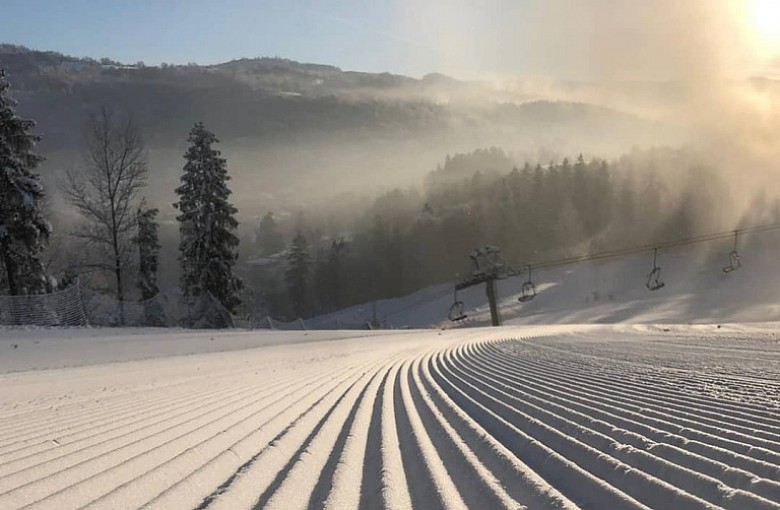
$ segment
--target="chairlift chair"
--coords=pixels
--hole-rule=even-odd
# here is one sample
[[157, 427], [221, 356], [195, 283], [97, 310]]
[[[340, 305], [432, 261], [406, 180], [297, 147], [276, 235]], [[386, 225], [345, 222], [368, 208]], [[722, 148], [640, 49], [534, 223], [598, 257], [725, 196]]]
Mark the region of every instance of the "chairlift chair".
[[646, 286], [650, 291], [655, 291], [660, 289], [664, 287], [665, 283], [660, 280], [661, 268], [657, 264], [657, 253], [658, 249], [654, 247], [653, 251], [654, 255], [653, 262], [653, 267], [650, 273], [647, 275]]
[[528, 280], [524, 282], [521, 288], [521, 294], [518, 298], [518, 302], [526, 302], [530, 301], [536, 297], [536, 289], [531, 277], [531, 265], [527, 265], [528, 273]]
[[454, 291], [454, 303], [450, 306], [448, 314], [449, 320], [453, 322], [458, 322], [463, 320], [467, 318], [467, 316], [464, 312], [464, 303], [458, 299], [457, 294], [457, 287]]
[[734, 245], [733, 249], [729, 254], [729, 261], [728, 265], [722, 268], [722, 271], [727, 274], [733, 272], [741, 267], [741, 261], [740, 256], [737, 250], [738, 236], [738, 231], [734, 231]]

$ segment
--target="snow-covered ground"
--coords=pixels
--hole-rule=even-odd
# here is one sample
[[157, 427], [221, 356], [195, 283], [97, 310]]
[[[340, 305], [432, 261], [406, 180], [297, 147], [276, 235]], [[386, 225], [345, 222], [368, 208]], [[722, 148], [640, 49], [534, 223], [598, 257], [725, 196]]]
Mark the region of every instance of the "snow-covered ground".
[[205, 332], [146, 330], [0, 330], [0, 509], [247, 508], [360, 508], [699, 509], [780, 509], [780, 327], [775, 323], [745, 325], [655, 326], [633, 325], [536, 326], [388, 332]]
[[[525, 278], [517, 277], [497, 282], [502, 317], [510, 324], [653, 322], [687, 322], [700, 323], [780, 320], [780, 273], [777, 261], [780, 239], [775, 232], [758, 236], [746, 236], [740, 244], [742, 267], [726, 275], [721, 269], [727, 264], [733, 241], [724, 240], [697, 247], [687, 247], [659, 252], [658, 263], [662, 269], [661, 278], [666, 284], [663, 289], [651, 293], [645, 286], [646, 277], [653, 264], [652, 253], [611, 260], [587, 262], [532, 271], [539, 296], [530, 302], [522, 303], [517, 302]], [[431, 325], [462, 326], [490, 324], [484, 284], [459, 292], [458, 298], [464, 302], [469, 319], [456, 325], [448, 324], [447, 313], [453, 298], [452, 284], [430, 287], [408, 296], [376, 302], [377, 316], [388, 327], [427, 327]], [[363, 324], [372, 318], [372, 306], [369, 302], [308, 321], [314, 326], [339, 321], [344, 324]]]

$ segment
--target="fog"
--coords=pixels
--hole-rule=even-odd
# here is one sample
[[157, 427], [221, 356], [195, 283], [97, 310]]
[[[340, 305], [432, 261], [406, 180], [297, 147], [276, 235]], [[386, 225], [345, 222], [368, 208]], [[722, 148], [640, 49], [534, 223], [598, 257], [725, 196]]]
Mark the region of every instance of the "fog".
[[[45, 133], [44, 146], [72, 150], [79, 142], [72, 124], [88, 109], [107, 102], [132, 112], [146, 129], [153, 168], [162, 186], [175, 182], [189, 119], [203, 119], [218, 135], [240, 188], [237, 197], [244, 209], [254, 209], [253, 200], [263, 198], [271, 203], [258, 209], [293, 208], [319, 201], [325, 182], [337, 192], [364, 192], [370, 196], [383, 188], [417, 183], [447, 155], [497, 145], [517, 156], [518, 164], [579, 154], [613, 159], [635, 147], [686, 146], [700, 152], [707, 162], [726, 167], [742, 166], [758, 179], [770, 181], [777, 159], [778, 87], [771, 77], [779, 47], [760, 25], [753, 2], [671, 1], [638, 4], [614, 0], [490, 2], [397, 2], [392, 30], [379, 36], [398, 39], [396, 64], [451, 76], [430, 75], [421, 80], [400, 76], [321, 72], [314, 87], [301, 70], [274, 69], [240, 61], [224, 66], [223, 82], [200, 75], [196, 78], [226, 96], [237, 86], [246, 101], [264, 102], [268, 96], [252, 96], [251, 89], [292, 95], [286, 102], [294, 104], [296, 95], [316, 101], [334, 97], [342, 111], [334, 113], [326, 108], [291, 121], [289, 108], [278, 95], [276, 107], [255, 110], [256, 120], [241, 111], [241, 102], [212, 96], [192, 97], [191, 101], [211, 101], [210, 107], [185, 102], [163, 114], [151, 105], [172, 100], [169, 91], [122, 74], [113, 78], [127, 81], [130, 92], [106, 85], [88, 95], [66, 124], [48, 111], [22, 101], [21, 109], [37, 119]], [[523, 105], [531, 101], [561, 101], [600, 106], [610, 110], [563, 118], [550, 111], [531, 116], [509, 110], [506, 105]], [[73, 161], [65, 155], [48, 158], [51, 173]]]
[[[749, 207], [752, 195], [758, 191], [777, 193], [780, 168], [780, 107], [780, 87], [773, 77], [777, 74], [780, 51], [780, 21], [777, 4], [760, 0], [736, 2], [700, 0], [685, 1], [627, 2], [612, 0], [574, 2], [554, 1], [525, 3], [491, 2], [491, 9], [460, 1], [460, 17], [469, 24], [478, 10], [488, 17], [481, 20], [492, 25], [485, 38], [458, 37], [462, 27], [452, 23], [437, 25], [450, 48], [474, 43], [471, 52], [452, 51], [466, 57], [457, 60], [464, 72], [491, 74], [486, 68], [501, 69], [494, 81], [513, 91], [529, 96], [599, 104], [657, 121], [659, 130], [673, 130], [674, 145], [688, 147], [728, 180], [741, 207]], [[433, 18], [450, 8], [450, 2], [428, 4]], [[479, 54], [493, 55], [496, 61], [480, 61]], [[515, 81], [506, 77], [516, 73], [524, 76]]]
[[[321, 202], [323, 184], [341, 191], [375, 193], [383, 188], [415, 184], [449, 153], [467, 152], [480, 147], [500, 146], [515, 156], [519, 164], [583, 154], [614, 159], [636, 147], [685, 146], [696, 152], [706, 164], [725, 172], [746, 205], [755, 189], [776, 191], [780, 144], [775, 143], [780, 133], [780, 87], [772, 78], [780, 49], [776, 27], [765, 26], [767, 2], [686, 1], [626, 2], [615, 0], [510, 2], [493, 0], [485, 2], [398, 2], [393, 35], [403, 40], [406, 58], [430, 72], [441, 71], [458, 79], [389, 86], [357, 86], [339, 89], [335, 94], [346, 102], [374, 101], [412, 104], [431, 101], [442, 107], [431, 121], [382, 132], [350, 127], [338, 133], [317, 131], [267, 143], [239, 132], [240, 143], [223, 136], [237, 179], [249, 179], [237, 198], [251, 208], [253, 198], [267, 194], [283, 197], [280, 204], [288, 209]], [[531, 100], [576, 102], [602, 106], [626, 115], [626, 119], [568, 118], [559, 123], [544, 114], [537, 118], [503, 116], [494, 112], [497, 104], [522, 104]]]
[[[11, 48], [0, 51], [0, 64], [7, 67], [20, 113], [35, 119], [43, 139], [39, 147], [47, 159], [41, 170], [55, 218], [58, 251], [78, 217], [59, 192], [64, 171], [81, 166], [83, 126], [89, 112], [106, 105], [133, 119], [142, 131], [148, 156], [149, 184], [143, 194], [159, 211], [166, 239], [162, 246], [166, 286], [176, 285], [176, 198], [188, 130], [199, 120], [218, 136], [239, 218], [243, 263], [270, 255], [257, 240], [261, 217], [272, 211], [286, 242], [302, 231], [322, 259], [337, 238], [355, 243], [351, 263], [375, 280], [371, 290], [355, 290], [335, 300], [341, 304], [402, 293], [452, 278], [470, 245], [502, 241], [511, 257], [537, 259], [725, 229], [776, 220], [780, 183], [780, 82], [774, 80], [780, 56], [780, 16], [773, 4], [762, 0], [625, 2], [616, 0], [562, 1], [410, 2], [396, 1], [387, 29], [373, 35], [393, 42], [397, 51], [385, 62], [410, 74], [372, 73], [335, 67], [329, 62], [302, 63], [278, 58], [242, 58], [216, 65], [141, 66], [106, 63]], [[578, 195], [576, 171], [588, 170], [592, 186], [613, 209], [602, 214]], [[247, 268], [247, 279], [280, 286], [283, 271]], [[355, 27], [346, 13], [312, 11], [336, 24]], [[401, 246], [395, 261], [378, 255], [389, 238]], [[616, 210], [622, 208], [638, 215], [640, 236]], [[285, 315], [292, 313], [283, 298], [261, 305]], [[409, 258], [428, 270], [406, 268], [403, 279], [396, 274]], [[333, 308], [324, 297], [308, 313]], [[439, 246], [418, 247], [422, 239], [439, 239]], [[570, 236], [539, 233], [539, 225]], [[381, 278], [374, 275], [376, 264], [383, 265]], [[467, 166], [447, 165], [454, 157]], [[532, 239], [531, 248], [514, 238]], [[492, 148], [490, 158], [478, 150]]]

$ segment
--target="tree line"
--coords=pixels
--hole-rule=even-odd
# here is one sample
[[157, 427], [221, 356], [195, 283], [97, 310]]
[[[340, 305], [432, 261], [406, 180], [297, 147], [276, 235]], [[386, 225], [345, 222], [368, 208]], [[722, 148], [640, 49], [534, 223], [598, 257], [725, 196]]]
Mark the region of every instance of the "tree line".
[[[84, 136], [83, 162], [67, 172], [61, 192], [82, 217], [78, 227], [70, 234], [80, 242], [81, 259], [57, 280], [47, 273], [42, 256], [53, 229], [46, 217], [46, 196], [36, 171], [43, 159], [34, 149], [39, 137], [33, 133], [34, 122], [15, 115], [15, 102], [8, 93], [9, 85], [4, 72], [0, 69], [0, 270], [0, 293], [14, 295], [50, 292], [69, 284], [78, 276], [90, 277], [97, 282], [112, 281], [108, 287], [120, 304], [120, 314], [130, 286], [126, 278], [129, 273], [135, 274], [137, 294], [141, 299], [150, 299], [158, 293], [157, 278], [160, 245], [156, 217], [160, 210], [148, 206], [143, 196], [148, 174], [147, 157], [141, 132], [130, 117], [117, 115], [107, 107], [91, 114]], [[175, 190], [180, 200], [173, 205], [178, 209], [180, 285], [185, 300], [206, 296], [215, 299], [229, 312], [234, 312], [240, 303], [241, 280], [232, 273], [238, 256], [236, 208], [231, 204], [226, 161], [215, 147], [217, 139], [200, 121], [190, 130], [180, 186]]]
[[[393, 189], [375, 199], [368, 207], [355, 213], [351, 220], [334, 222], [315, 210], [308, 213], [306, 222], [297, 217], [288, 231], [289, 242], [280, 268], [256, 279], [266, 291], [258, 305], [273, 316], [290, 319], [317, 315], [360, 303], [405, 295], [430, 285], [455, 281], [472, 271], [467, 256], [476, 247], [495, 245], [501, 248], [504, 260], [517, 267], [559, 258], [688, 237], [733, 226], [738, 219], [729, 214], [728, 187], [712, 168], [699, 164], [699, 159], [683, 150], [663, 149], [638, 150], [613, 161], [577, 156], [550, 162], [518, 165], [499, 148], [490, 148], [446, 157], [443, 163], [428, 175], [423, 188]], [[255, 238], [266, 255], [283, 249], [282, 228], [270, 213], [261, 222]], [[769, 201], [764, 208], [770, 222], [780, 218], [777, 202]]]

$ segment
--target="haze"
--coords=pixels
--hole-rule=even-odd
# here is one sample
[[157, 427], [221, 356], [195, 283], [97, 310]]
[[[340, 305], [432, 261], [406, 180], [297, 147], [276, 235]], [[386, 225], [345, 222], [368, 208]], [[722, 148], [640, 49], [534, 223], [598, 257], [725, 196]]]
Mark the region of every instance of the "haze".
[[[664, 202], [646, 206], [655, 223], [641, 240], [622, 232], [623, 226], [609, 225], [565, 246], [553, 243], [533, 256], [588, 251], [612, 235], [614, 243], [654, 240], [653, 235], [680, 233], [666, 227], [687, 214], [689, 235], [706, 228], [733, 228], [746, 218], [767, 218], [777, 197], [780, 154], [780, 87], [774, 77], [780, 67], [780, 4], [770, 0], [720, 1], [519, 0], [357, 2], [246, 1], [72, 2], [7, 1], [0, 26], [6, 46], [0, 54], [21, 113], [36, 120], [43, 138], [40, 147], [47, 159], [41, 171], [63, 240], [80, 218], [59, 192], [65, 172], [83, 164], [83, 126], [91, 112], [106, 105], [134, 119], [143, 133], [150, 171], [147, 198], [160, 212], [169, 240], [162, 243], [165, 266], [175, 266], [175, 189], [180, 179], [188, 129], [200, 120], [216, 134], [227, 163], [241, 231], [241, 258], [254, 261], [264, 250], [255, 243], [261, 217], [273, 211], [287, 243], [298, 230], [310, 232], [313, 249], [326, 249], [334, 238], [370, 239], [370, 217], [406, 236], [415, 229], [425, 205], [442, 203], [437, 221], [474, 209], [478, 192], [458, 204], [450, 181], [488, 175], [495, 180], [524, 165], [557, 168], [567, 158], [609, 162], [614, 193], [643, 194], [657, 177]], [[439, 273], [380, 293], [394, 295], [452, 278], [470, 247], [448, 252]], [[570, 201], [552, 197], [550, 226], [576, 228]], [[450, 155], [473, 162], [442, 181]], [[487, 226], [466, 243], [493, 243], [498, 235]], [[163, 280], [173, 287], [177, 274], [173, 269]], [[346, 301], [356, 302], [372, 296], [363, 291]], [[507, 158], [483, 151], [490, 147], [502, 149]], [[532, 255], [517, 245], [513, 256]]]

